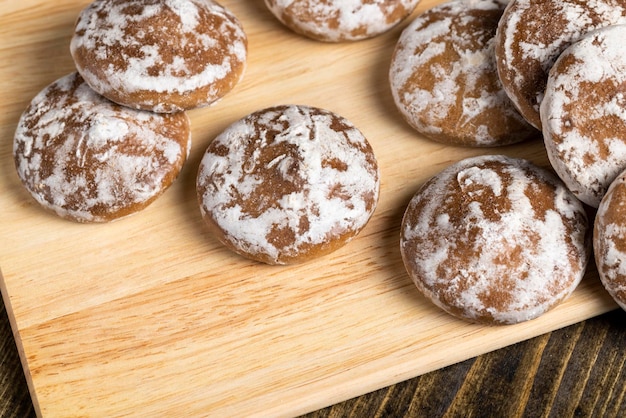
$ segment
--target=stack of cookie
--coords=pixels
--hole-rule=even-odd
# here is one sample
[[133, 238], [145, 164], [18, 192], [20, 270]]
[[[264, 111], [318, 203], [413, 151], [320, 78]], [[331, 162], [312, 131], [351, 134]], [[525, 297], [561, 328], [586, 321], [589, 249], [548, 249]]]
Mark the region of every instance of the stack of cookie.
[[[450, 145], [472, 147], [502, 147], [542, 136], [555, 174], [526, 161], [499, 155], [469, 159], [449, 167], [421, 188], [408, 206], [402, 224], [401, 246], [404, 263], [417, 286], [443, 309], [466, 319], [487, 323], [514, 323], [537, 317], [566, 298], [582, 279], [591, 253], [590, 224], [583, 203], [598, 208], [593, 243], [601, 276], [611, 293], [626, 307], [626, 295], [620, 290], [626, 275], [619, 262], [626, 258], [626, 222], [621, 222], [626, 163], [626, 100], [624, 93], [626, 62], [619, 45], [626, 31], [625, 0], [449, 0], [417, 16], [401, 33], [390, 63], [389, 80], [394, 103], [409, 125], [428, 138]], [[21, 181], [39, 203], [64, 218], [80, 222], [108, 222], [137, 212], [159, 197], [180, 173], [190, 150], [191, 132], [186, 110], [209, 106], [231, 91], [243, 77], [247, 56], [247, 37], [239, 21], [229, 10], [210, 0], [96, 0], [80, 12], [70, 46], [77, 71], [51, 84], [33, 99], [19, 121], [14, 140], [14, 159]], [[356, 236], [372, 216], [378, 200], [380, 182], [377, 162], [369, 143], [353, 124], [333, 112], [304, 105], [283, 105], [260, 110], [237, 121], [213, 141], [203, 156], [196, 183], [199, 207], [207, 224], [222, 243], [241, 255], [270, 264], [296, 263], [329, 253]], [[419, 0], [348, 0], [340, 2], [264, 0], [269, 11], [292, 31], [322, 42], [358, 41], [383, 34], [411, 15]]]
[[[247, 55], [247, 37], [239, 21], [229, 10], [210, 0], [95, 0], [79, 14], [69, 49], [78, 71], [53, 83], [36, 96], [21, 117], [15, 134], [14, 157], [20, 179], [39, 203], [64, 218], [80, 222], [108, 222], [135, 213], [155, 200], [177, 178], [190, 151], [191, 134], [187, 110], [211, 105], [233, 89], [243, 76]], [[380, 184], [378, 165], [369, 143], [356, 127], [344, 118], [329, 111], [308, 106], [286, 105], [260, 110], [234, 123], [207, 148], [199, 169], [196, 186], [201, 213], [209, 227], [225, 246], [246, 257], [271, 264], [288, 264], [305, 261], [329, 253], [351, 240], [367, 223], [377, 206]], [[315, 19], [321, 26], [316, 39], [330, 41], [356, 40], [375, 36], [388, 30], [413, 12], [418, 0], [404, 0], [375, 5], [359, 1], [325, 7], [321, 14], [341, 12], [337, 28], [330, 15]], [[268, 2], [268, 6], [282, 17], [290, 13], [320, 9], [314, 3], [288, 8], [279, 2]], [[305, 25], [303, 19], [287, 19]]]
[[242, 77], [247, 57], [247, 38], [240, 23], [231, 12], [214, 2], [202, 0], [139, 0], [131, 2], [120, 0], [96, 0], [85, 8], [78, 17], [70, 47], [77, 71], [52, 83], [34, 98], [19, 121], [14, 140], [14, 157], [19, 177], [32, 195], [40, 204], [67, 219], [80, 222], [108, 222], [134, 213], [152, 203], [177, 178], [189, 153], [191, 132], [186, 110], [210, 105], [232, 90]]
[[[620, 305], [626, 308], [626, 267], [626, 222], [621, 220], [625, 204], [626, 170], [626, 60], [621, 43], [626, 33], [626, 2], [622, 0], [589, 1], [559, 0], [466, 1], [453, 0], [426, 11], [402, 32], [391, 63], [390, 82], [397, 107], [410, 125], [431, 139], [449, 144], [468, 146], [501, 146], [543, 135], [548, 158], [557, 176], [529, 163], [500, 156], [469, 159], [443, 171], [416, 193], [405, 214], [401, 237], [404, 263], [418, 288], [446, 311], [469, 320], [487, 323], [514, 323], [534, 318], [564, 299], [582, 278], [592, 246], [604, 285]], [[583, 203], [598, 209], [591, 238]]]

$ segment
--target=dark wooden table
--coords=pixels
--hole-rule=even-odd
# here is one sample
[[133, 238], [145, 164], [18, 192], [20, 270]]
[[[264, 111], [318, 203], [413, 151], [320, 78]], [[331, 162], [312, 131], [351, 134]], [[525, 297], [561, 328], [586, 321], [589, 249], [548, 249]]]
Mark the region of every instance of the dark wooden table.
[[[306, 418], [339, 417], [511, 417], [626, 417], [626, 311], [616, 310], [603, 315], [445, 368], [306, 415]], [[29, 417], [35, 415], [4, 305], [0, 303], [0, 417]]]

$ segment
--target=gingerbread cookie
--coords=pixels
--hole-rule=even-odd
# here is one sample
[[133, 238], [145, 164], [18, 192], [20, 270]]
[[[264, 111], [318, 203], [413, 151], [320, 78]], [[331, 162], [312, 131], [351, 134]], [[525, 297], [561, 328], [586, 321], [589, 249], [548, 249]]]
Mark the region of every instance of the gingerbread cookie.
[[506, 91], [522, 115], [536, 128], [541, 129], [541, 121], [539, 108], [544, 95], [549, 70], [563, 50], [589, 32], [603, 27], [622, 23], [626, 23], [626, 0], [511, 0], [502, 17], [496, 35], [496, 53], [498, 74]]
[[549, 159], [557, 173], [569, 188], [579, 199], [596, 208], [610, 184], [626, 167], [626, 72], [626, 55], [623, 50], [626, 37], [626, 25], [615, 25], [595, 31], [587, 35], [564, 51], [550, 70], [545, 95], [540, 108], [545, 143]]
[[601, 281], [607, 291], [622, 309], [626, 309], [626, 172], [622, 172], [611, 184], [599, 205], [594, 224], [593, 244], [595, 259]]
[[468, 158], [445, 169], [425, 183], [408, 204], [401, 226], [401, 254], [408, 273], [419, 290], [436, 305], [451, 314], [469, 321], [490, 324], [512, 324], [536, 318], [568, 297], [582, 279], [590, 254], [587, 217], [583, 206], [556, 176], [526, 160], [495, 155]]
[[76, 72], [53, 82], [36, 96], [21, 116], [15, 133], [13, 153], [18, 175], [32, 196], [44, 207], [67, 219], [80, 222], [107, 222], [135, 213], [150, 204], [170, 186], [179, 173], [187, 157], [191, 140], [189, 120], [185, 113], [161, 114], [136, 110], [114, 104], [93, 91]]
[[381, 34], [391, 29], [411, 14], [420, 0], [343, 0], [339, 1], [315, 0], [265, 0], [265, 4], [278, 20], [293, 31], [318, 41], [332, 42], [353, 41], [371, 38]]
[[510, 101], [497, 76], [494, 49], [494, 35], [505, 5], [502, 1], [489, 0], [477, 1], [453, 0], [441, 4], [426, 11], [415, 19], [402, 33], [396, 45], [390, 68], [389, 79], [395, 104], [407, 122], [419, 132], [432, 139], [447, 144], [467, 146], [491, 146], [506, 145], [537, 136], [538, 132], [525, 121]]
[[379, 193], [379, 175], [377, 163], [371, 146], [359, 130], [346, 119], [329, 111], [313, 107], [292, 105], [273, 107], [255, 112], [232, 124], [210, 144], [201, 162], [197, 180], [198, 197], [202, 215], [210, 229], [225, 246], [243, 256], [270, 264], [288, 264], [302, 262], [330, 253], [349, 241], [363, 229], [375, 210]]
[[70, 49], [78, 71], [93, 89], [113, 101], [130, 107], [158, 112], [172, 112], [206, 106], [216, 101], [232, 90], [242, 77], [247, 59], [247, 37], [240, 23], [229, 10], [210, 0], [138, 0], [131, 2], [124, 0], [95, 0], [80, 13], [71, 42]]

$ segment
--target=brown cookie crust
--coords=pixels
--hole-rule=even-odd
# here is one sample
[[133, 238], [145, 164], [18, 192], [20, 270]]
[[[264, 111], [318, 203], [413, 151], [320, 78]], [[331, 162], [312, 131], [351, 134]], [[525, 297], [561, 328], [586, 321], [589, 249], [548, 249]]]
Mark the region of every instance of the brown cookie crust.
[[504, 3], [497, 1], [472, 2], [453, 0], [433, 7], [417, 17], [402, 33], [396, 45], [389, 72], [390, 85], [396, 106], [407, 122], [419, 132], [434, 140], [447, 144], [480, 147], [505, 145], [522, 141], [540, 134], [528, 124], [517, 111], [506, 94], [497, 75], [494, 48], [494, 37], [499, 19], [504, 9]]
[[497, 70], [506, 92], [520, 112], [534, 127], [541, 129], [541, 122], [539, 107], [543, 99], [549, 71], [561, 52], [574, 42], [591, 31], [611, 25], [626, 23], [626, 0], [512, 0], [507, 7], [500, 21], [496, 35], [496, 47]]
[[317, 0], [265, 0], [266, 6], [275, 16], [284, 25], [295, 32], [315, 40], [329, 42], [356, 41], [374, 37], [388, 31], [410, 15], [418, 4], [420, 0], [343, 0], [339, 1]]
[[626, 203], [626, 172], [623, 172], [611, 183], [598, 208], [594, 224], [593, 246], [595, 259], [601, 281], [609, 294], [621, 308], [626, 310]]
[[583, 277], [590, 253], [587, 216], [581, 203], [565, 187], [557, 177], [525, 160], [495, 155], [468, 158], [447, 168], [424, 184], [409, 203], [402, 222], [401, 237], [401, 252], [407, 271], [419, 290], [436, 305], [451, 314], [469, 321], [490, 324], [512, 324], [536, 318], [568, 297]]
[[209, 145], [200, 165], [197, 181], [198, 198], [202, 214], [209, 227], [226, 247], [249, 258], [271, 264], [289, 264], [303, 262], [333, 252], [357, 235], [365, 226], [372, 215], [377, 204], [380, 185], [378, 167], [372, 148], [359, 130], [344, 118], [329, 111], [313, 107], [289, 105], [273, 107], [255, 112], [232, 124]]
[[626, 83], [626, 56], [624, 52], [624, 41], [626, 37], [626, 25], [614, 25], [591, 32], [565, 50], [550, 70], [545, 95], [540, 107], [545, 145], [552, 166], [571, 191], [582, 201], [593, 207], [597, 207], [610, 184], [626, 167]]
[[18, 175], [26, 188], [41, 205], [64, 218], [79, 222], [107, 222], [135, 213], [150, 204], [168, 188], [178, 175], [188, 155], [191, 138], [189, 119], [185, 113], [163, 114], [136, 110], [114, 104], [93, 91], [76, 72], [53, 82], [36, 96], [22, 115], [15, 132], [13, 153]]
[[131, 2], [124, 0], [96, 0], [86, 7], [79, 15], [69, 49], [79, 72], [94, 90], [115, 102], [130, 107], [158, 112], [172, 112], [210, 105], [232, 90], [243, 76], [247, 57], [247, 37], [239, 21], [229, 10], [210, 0], [138, 0]]

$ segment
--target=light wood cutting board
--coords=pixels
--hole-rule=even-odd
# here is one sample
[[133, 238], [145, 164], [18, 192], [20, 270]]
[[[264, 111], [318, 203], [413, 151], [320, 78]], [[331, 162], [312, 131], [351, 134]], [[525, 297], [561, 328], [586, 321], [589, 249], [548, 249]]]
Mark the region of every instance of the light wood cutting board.
[[[536, 320], [514, 326], [487, 327], [468, 324], [442, 313], [417, 292], [404, 270], [399, 253], [399, 222], [409, 198], [428, 177], [461, 158], [486, 152], [525, 157], [547, 167], [541, 139], [506, 148], [477, 150], [444, 146], [421, 138], [402, 121], [392, 102], [387, 81], [389, 60], [401, 27], [376, 39], [346, 44], [321, 44], [298, 36], [283, 28], [265, 9], [261, 0], [223, 0], [242, 22], [249, 36], [249, 60], [245, 78], [227, 97], [211, 108], [191, 111], [194, 145], [188, 162], [178, 181], [156, 203], [134, 216], [106, 225], [77, 225], [44, 212], [23, 189], [15, 173], [11, 155], [13, 132], [21, 112], [40, 89], [74, 69], [68, 48], [74, 20], [87, 1], [0, 0], [0, 196], [0, 260], [3, 291], [36, 409], [41, 416], [210, 416], [290, 416], [309, 411], [601, 314], [616, 307], [591, 271], [568, 301]], [[333, 110], [355, 123], [371, 141], [382, 170], [381, 200], [373, 218], [358, 238], [330, 256], [300, 266], [276, 267], [257, 264], [228, 252], [205, 230], [196, 203], [194, 184], [198, 163], [208, 143], [229, 124], [253, 111], [276, 104], [309, 104]], [[416, 14], [439, 2], [423, 0]]]

